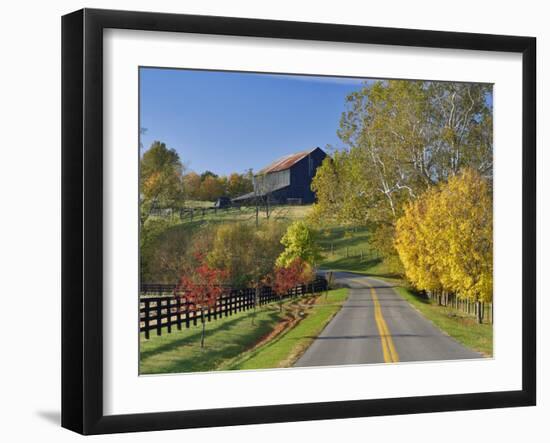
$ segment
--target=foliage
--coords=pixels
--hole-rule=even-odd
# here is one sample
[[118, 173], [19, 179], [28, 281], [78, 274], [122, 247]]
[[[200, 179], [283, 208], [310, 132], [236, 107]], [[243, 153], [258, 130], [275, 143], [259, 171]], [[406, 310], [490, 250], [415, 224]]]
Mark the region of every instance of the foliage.
[[303, 221], [294, 221], [288, 228], [280, 242], [286, 247], [277, 260], [278, 267], [288, 267], [291, 263], [297, 259], [303, 260], [314, 267], [321, 258], [319, 247], [317, 243], [316, 232], [312, 229]]
[[225, 271], [213, 268], [206, 261], [203, 254], [196, 252], [195, 257], [197, 264], [195, 267], [186, 269], [180, 280], [175, 293], [180, 296], [185, 302], [193, 306], [197, 310], [207, 309], [215, 306], [216, 302], [223, 293], [223, 288], [222, 284], [225, 277]]
[[187, 200], [196, 200], [200, 199], [201, 177], [195, 172], [191, 171], [183, 177], [183, 182], [185, 194]]
[[219, 198], [225, 196], [232, 198], [245, 194], [253, 190], [252, 179], [252, 175], [250, 171], [243, 174], [236, 173], [232, 173], [228, 176], [219, 176], [210, 171], [206, 171], [199, 175], [192, 171], [183, 176], [183, 181], [186, 198], [190, 200], [215, 201]]
[[200, 175], [201, 181], [203, 181], [207, 178], [209, 177], [214, 178], [218, 178], [218, 175], [212, 172], [213, 171], [206, 170]]
[[251, 172], [245, 174], [231, 173], [227, 179], [227, 193], [229, 197], [236, 197], [253, 191], [252, 176]]
[[279, 297], [279, 302], [282, 303], [282, 297], [288, 293], [288, 291], [301, 284], [306, 284], [312, 281], [314, 277], [314, 273], [310, 264], [299, 257], [297, 257], [285, 265], [278, 265], [275, 269], [273, 279], [273, 289]]
[[[360, 90], [349, 95], [347, 99], [347, 109], [341, 117], [339, 136], [346, 146], [325, 160], [315, 175], [312, 186], [318, 198], [312, 213], [318, 224], [328, 221], [344, 225], [356, 225], [370, 227], [374, 232], [381, 226], [385, 227], [378, 237], [383, 240], [402, 214], [405, 206], [430, 187], [446, 181], [468, 166], [490, 179], [492, 175], [492, 111], [489, 98], [492, 93], [491, 86], [483, 84], [418, 81], [384, 80], [368, 83]], [[386, 241], [385, 255], [395, 254], [395, 250]]]
[[192, 249], [194, 230], [190, 229], [185, 230], [179, 229], [167, 220], [161, 219], [149, 219], [141, 232], [140, 240], [142, 245], [140, 249], [141, 275], [141, 281], [145, 282], [168, 283], [173, 283], [177, 281], [185, 264], [191, 260], [192, 256], [188, 251]]
[[460, 297], [476, 301], [488, 302], [492, 300], [493, 251], [492, 202], [491, 189], [487, 180], [482, 178], [479, 173], [472, 169], [465, 169], [459, 174], [450, 178], [448, 182], [432, 188], [406, 207], [404, 214], [397, 222], [395, 245], [405, 269], [406, 275], [418, 290], [445, 291], [455, 293]]
[[183, 166], [180, 160], [179, 156], [175, 150], [167, 148], [165, 144], [158, 141], [155, 141], [148, 150], [144, 152], [140, 160], [140, 196], [141, 224], [143, 226], [151, 214], [152, 210], [156, 207], [178, 207], [183, 206], [184, 197], [182, 176], [183, 174]]
[[178, 281], [184, 269], [188, 269], [196, 264], [196, 259], [193, 251], [207, 251], [211, 249], [216, 228], [207, 224], [202, 226], [197, 223], [179, 224], [178, 220], [150, 218], [141, 230], [140, 237], [140, 260], [141, 282], [173, 283]]
[[215, 307], [224, 290], [222, 284], [226, 276], [225, 271], [213, 268], [207, 263], [203, 254], [197, 251], [194, 255], [196, 262], [196, 266], [186, 268], [173, 295], [179, 296], [187, 305], [193, 306], [194, 310], [198, 311], [202, 311], [201, 321], [203, 325], [201, 339], [201, 348], [204, 347], [205, 325], [205, 320], [204, 316], [206, 311]]
[[225, 189], [223, 184], [219, 177], [215, 177], [208, 174], [202, 181], [201, 183], [199, 195], [200, 199], [210, 201], [214, 201], [225, 194]]
[[216, 231], [208, 257], [208, 262], [213, 266], [226, 271], [227, 283], [235, 287], [258, 286], [265, 277], [272, 272], [276, 260], [283, 248], [280, 242], [284, 227], [280, 224], [273, 221], [256, 228], [252, 224], [240, 223], [230, 223], [219, 226]]

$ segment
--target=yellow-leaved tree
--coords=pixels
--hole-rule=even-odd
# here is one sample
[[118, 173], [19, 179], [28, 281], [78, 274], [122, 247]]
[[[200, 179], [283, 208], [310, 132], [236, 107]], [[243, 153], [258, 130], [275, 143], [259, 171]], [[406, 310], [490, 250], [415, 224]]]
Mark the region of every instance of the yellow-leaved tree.
[[492, 198], [490, 185], [479, 173], [471, 169], [464, 169], [445, 183], [428, 190], [407, 206], [403, 216], [397, 221], [395, 245], [406, 272], [407, 277], [416, 288], [429, 291], [443, 291], [453, 293], [459, 297], [477, 303], [492, 301], [493, 283], [493, 237]]

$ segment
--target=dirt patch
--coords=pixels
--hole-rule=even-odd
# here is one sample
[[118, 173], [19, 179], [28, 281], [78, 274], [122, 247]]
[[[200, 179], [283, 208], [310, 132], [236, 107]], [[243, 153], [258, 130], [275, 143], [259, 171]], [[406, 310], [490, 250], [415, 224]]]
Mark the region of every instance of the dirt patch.
[[313, 297], [309, 297], [301, 303], [292, 304], [288, 307], [292, 310], [287, 312], [287, 316], [271, 331], [267, 334], [259, 339], [253, 346], [245, 351], [252, 351], [281, 335], [283, 333], [288, 331], [297, 325], [305, 316], [304, 307], [305, 310], [316, 302], [318, 296]]
[[[243, 350], [243, 352], [249, 353], [254, 351], [274, 340], [291, 330], [307, 315], [307, 311], [317, 300], [320, 296], [320, 294], [315, 296], [310, 296], [295, 302], [286, 307], [285, 317], [271, 331], [260, 338], [251, 346]], [[222, 370], [226, 367], [230, 367], [238, 360], [234, 360], [228, 364], [224, 364], [224, 368], [217, 368]]]

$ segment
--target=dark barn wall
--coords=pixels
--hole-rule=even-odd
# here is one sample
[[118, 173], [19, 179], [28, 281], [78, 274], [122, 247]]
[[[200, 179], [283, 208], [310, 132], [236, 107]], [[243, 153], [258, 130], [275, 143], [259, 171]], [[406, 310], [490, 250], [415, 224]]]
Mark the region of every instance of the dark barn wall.
[[297, 198], [302, 199], [302, 203], [309, 204], [315, 202], [315, 195], [311, 190], [311, 183], [316, 171], [326, 156], [325, 152], [319, 148], [315, 148], [310, 154], [299, 161], [290, 168], [290, 186], [284, 188], [274, 192], [272, 195], [272, 199], [280, 203], [286, 203], [288, 198]]

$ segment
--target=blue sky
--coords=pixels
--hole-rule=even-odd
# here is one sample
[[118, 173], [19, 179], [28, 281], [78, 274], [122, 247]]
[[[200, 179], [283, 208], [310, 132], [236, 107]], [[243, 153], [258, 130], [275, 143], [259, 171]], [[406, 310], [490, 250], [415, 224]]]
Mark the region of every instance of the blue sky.
[[181, 159], [190, 169], [200, 173], [207, 169], [221, 175], [244, 171], [249, 168], [257, 170], [284, 155], [318, 146], [323, 148], [328, 144], [339, 146], [339, 140], [336, 133], [347, 94], [360, 88], [364, 80], [344, 78], [256, 74], [150, 68], [140, 68], [140, 127], [147, 129], [141, 140], [146, 149], [155, 139], [164, 142], [179, 153]]

